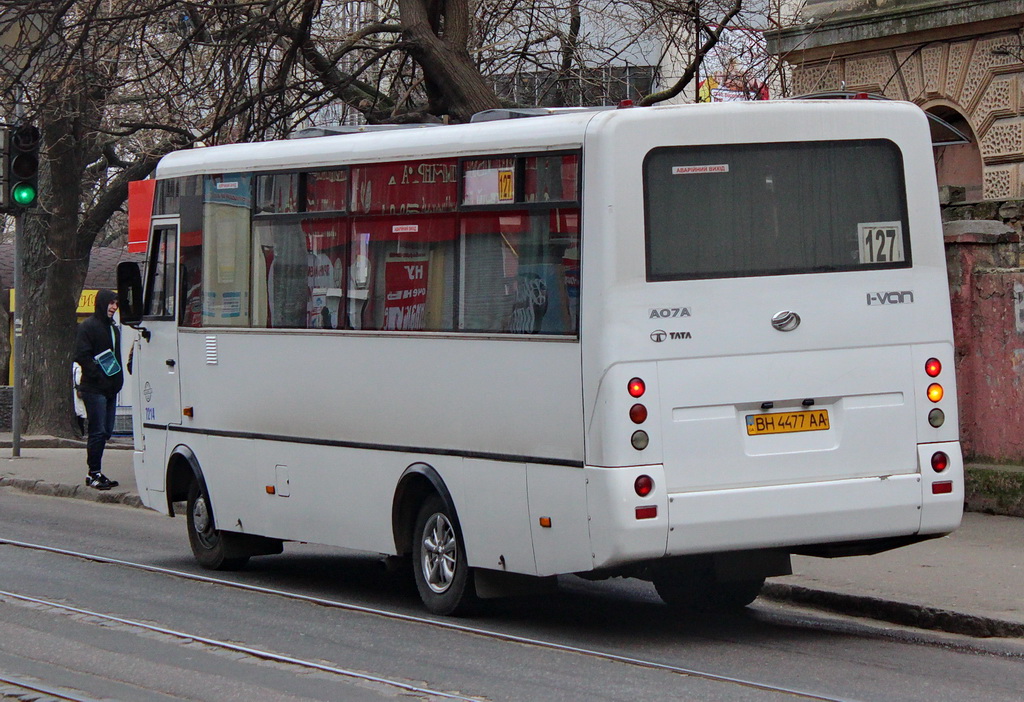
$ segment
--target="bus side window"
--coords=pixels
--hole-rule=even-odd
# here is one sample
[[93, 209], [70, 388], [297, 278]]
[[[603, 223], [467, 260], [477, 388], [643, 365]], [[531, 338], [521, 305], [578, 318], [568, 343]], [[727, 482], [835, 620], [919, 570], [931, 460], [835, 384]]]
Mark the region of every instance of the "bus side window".
[[454, 310], [455, 298], [454, 279], [457, 251], [456, 221], [453, 214], [423, 216], [359, 218], [353, 222], [348, 295], [348, 317], [351, 328], [393, 331], [454, 331]]
[[578, 327], [579, 262], [579, 208], [555, 208], [482, 212], [462, 217], [462, 230], [465, 246], [463, 286], [462, 329], [471, 332], [530, 334], [576, 334]]
[[269, 328], [308, 328], [331, 329], [344, 328], [341, 301], [347, 256], [348, 219], [344, 217], [254, 220], [253, 273], [253, 326]]
[[151, 257], [149, 265], [147, 291], [144, 313], [145, 317], [165, 318], [174, 315], [176, 254], [177, 240], [177, 226], [155, 226], [152, 236]]
[[203, 196], [203, 239], [202, 314], [203, 326], [220, 326], [249, 327], [250, 312], [252, 199], [251, 188], [253, 176], [242, 172], [205, 176]]
[[203, 204], [201, 195], [181, 197], [180, 273], [180, 296], [181, 300], [180, 323], [182, 327], [201, 327], [203, 323], [202, 309], [203, 305], [203, 276], [202, 272], [203, 258]]

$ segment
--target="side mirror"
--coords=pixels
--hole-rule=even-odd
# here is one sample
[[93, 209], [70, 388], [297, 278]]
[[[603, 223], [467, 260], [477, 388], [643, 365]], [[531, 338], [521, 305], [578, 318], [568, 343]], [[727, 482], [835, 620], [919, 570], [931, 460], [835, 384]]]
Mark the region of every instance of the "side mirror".
[[140, 267], [137, 262], [121, 262], [117, 268], [117, 278], [119, 301], [120, 322], [136, 328], [142, 320], [142, 279]]

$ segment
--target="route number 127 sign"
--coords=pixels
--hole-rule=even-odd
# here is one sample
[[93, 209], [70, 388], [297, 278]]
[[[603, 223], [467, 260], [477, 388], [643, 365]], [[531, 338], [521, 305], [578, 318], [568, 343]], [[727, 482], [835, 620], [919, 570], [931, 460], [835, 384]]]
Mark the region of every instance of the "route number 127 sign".
[[902, 225], [900, 221], [890, 222], [862, 223], [858, 224], [859, 242], [859, 263], [864, 264], [871, 264], [901, 262], [905, 260]]

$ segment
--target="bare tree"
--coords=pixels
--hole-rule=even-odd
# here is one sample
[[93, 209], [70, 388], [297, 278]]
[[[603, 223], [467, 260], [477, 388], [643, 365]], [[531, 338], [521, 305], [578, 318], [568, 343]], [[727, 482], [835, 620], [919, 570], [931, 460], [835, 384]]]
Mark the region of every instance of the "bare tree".
[[[68, 378], [77, 302], [93, 245], [121, 237], [113, 223], [123, 221], [128, 182], [148, 176], [163, 153], [196, 145], [282, 137], [308, 123], [352, 119], [372, 123], [438, 120], [467, 121], [476, 111], [501, 106], [493, 86], [495, 76], [539, 75], [544, 100], [585, 100], [607, 66], [636, 65], [635, 46], [657, 40], [666, 47], [690, 4], [664, 0], [423, 0], [212, 0], [200, 3], [181, 0], [0, 0], [0, 97], [42, 129], [44, 155], [40, 204], [27, 214], [23, 314], [25, 339], [25, 430], [62, 435], [72, 432]], [[742, 0], [728, 0], [722, 11], [701, 10], [698, 32], [706, 47], [737, 14]], [[683, 56], [683, 63], [700, 63], [706, 51]], [[684, 79], [669, 90], [682, 90]]]
[[[401, 0], [393, 7], [366, 6], [376, 17], [366, 24], [347, 27], [323, 11], [321, 0], [273, 0], [194, 3], [159, 0], [0, 0], [0, 32], [5, 38], [0, 69], [0, 95], [43, 131], [44, 157], [40, 206], [27, 213], [22, 310], [26, 342], [24, 403], [27, 432], [70, 433], [70, 404], [67, 379], [73, 341], [76, 304], [88, 266], [89, 252], [108, 222], [123, 209], [129, 181], [149, 175], [160, 156], [176, 148], [284, 135], [301, 119], [341, 100], [374, 121], [450, 117], [461, 122], [478, 110], [498, 106], [497, 98], [473, 66], [467, 47], [470, 17], [466, 0]], [[400, 67], [393, 79], [371, 69], [382, 64]]]

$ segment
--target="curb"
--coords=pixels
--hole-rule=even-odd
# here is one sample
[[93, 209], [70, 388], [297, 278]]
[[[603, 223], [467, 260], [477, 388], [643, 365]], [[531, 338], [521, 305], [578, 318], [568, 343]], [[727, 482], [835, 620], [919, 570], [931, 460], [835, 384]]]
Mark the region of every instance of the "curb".
[[[67, 449], [87, 449], [87, 440], [52, 437], [23, 437], [20, 443], [20, 448], [35, 449], [50, 449], [54, 448]], [[133, 445], [130, 440], [126, 443], [115, 438], [107, 442], [104, 450], [133, 450]], [[13, 441], [9, 439], [0, 439], [0, 449], [12, 449]]]
[[923, 629], [963, 635], [976, 638], [1024, 638], [1024, 624], [1011, 622], [935, 608], [866, 596], [853, 595], [786, 584], [766, 583], [760, 596], [773, 600], [805, 605], [841, 614]]
[[144, 508], [140, 496], [130, 492], [101, 491], [89, 488], [83, 484], [79, 485], [56, 484], [34, 479], [12, 478], [0, 477], [0, 487], [11, 487], [29, 493], [38, 495], [82, 499], [102, 503], [119, 504], [131, 507]]

